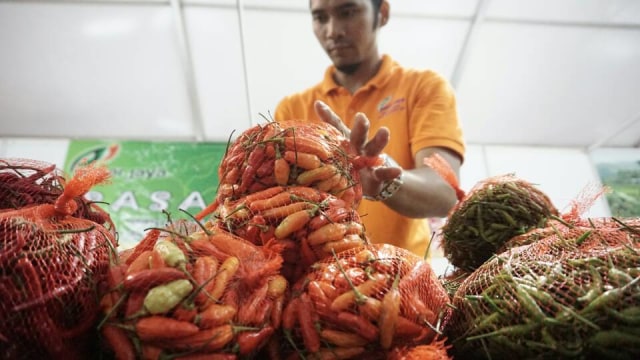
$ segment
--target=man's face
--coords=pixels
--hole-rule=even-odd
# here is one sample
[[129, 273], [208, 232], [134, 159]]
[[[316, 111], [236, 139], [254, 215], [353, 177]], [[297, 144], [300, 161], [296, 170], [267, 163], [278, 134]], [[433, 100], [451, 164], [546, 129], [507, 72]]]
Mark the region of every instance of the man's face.
[[321, 45], [329, 56], [336, 68], [347, 73], [355, 71], [359, 64], [373, 56], [377, 56], [377, 46], [376, 41], [377, 29], [374, 29], [375, 17], [373, 6], [370, 0], [310, 0], [310, 6], [313, 22], [313, 30]]

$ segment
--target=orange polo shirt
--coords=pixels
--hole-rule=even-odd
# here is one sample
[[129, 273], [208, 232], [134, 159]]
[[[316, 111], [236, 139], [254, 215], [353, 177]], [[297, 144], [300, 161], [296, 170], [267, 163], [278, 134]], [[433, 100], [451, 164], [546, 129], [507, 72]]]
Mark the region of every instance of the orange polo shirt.
[[[443, 77], [432, 71], [403, 68], [388, 55], [383, 55], [381, 67], [375, 76], [353, 94], [333, 80], [334, 66], [330, 66], [326, 71], [322, 82], [301, 92], [285, 97], [277, 106], [274, 117], [276, 121], [295, 120], [321, 121], [316, 115], [313, 104], [315, 100], [321, 100], [328, 104], [351, 129], [356, 112], [364, 112], [371, 122], [370, 135], [374, 135], [381, 126], [386, 126], [390, 131], [390, 141], [383, 151], [388, 154], [405, 169], [415, 169], [414, 156], [420, 149], [427, 147], [444, 147], [456, 152], [463, 158], [465, 150], [463, 137], [457, 114], [454, 91]], [[423, 257], [431, 236], [427, 220], [407, 218], [394, 211], [381, 202], [368, 201], [363, 199], [358, 210], [367, 233], [373, 243], [388, 243], [408, 249]]]

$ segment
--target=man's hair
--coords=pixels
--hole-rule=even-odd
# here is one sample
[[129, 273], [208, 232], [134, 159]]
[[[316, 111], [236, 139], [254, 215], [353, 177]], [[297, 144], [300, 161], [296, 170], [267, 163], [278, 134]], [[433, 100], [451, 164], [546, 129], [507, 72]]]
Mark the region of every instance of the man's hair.
[[379, 11], [381, 6], [382, 0], [371, 0], [373, 6], [374, 20], [373, 27], [376, 28], [378, 24], [378, 17], [377, 15]]
[[372, 0], [372, 4], [375, 12], [378, 12], [380, 8], [382, 1], [383, 0]]

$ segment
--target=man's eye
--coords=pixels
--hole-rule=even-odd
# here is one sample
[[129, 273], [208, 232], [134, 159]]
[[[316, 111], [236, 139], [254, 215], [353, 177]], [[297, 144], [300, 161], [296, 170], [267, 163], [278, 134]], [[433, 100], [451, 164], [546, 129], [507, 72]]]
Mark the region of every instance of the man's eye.
[[346, 9], [340, 12], [340, 17], [343, 18], [350, 18], [354, 17], [357, 13], [357, 9]]
[[313, 21], [319, 22], [320, 23], [324, 23], [326, 22], [328, 18], [326, 15], [322, 14], [314, 14], [313, 17]]

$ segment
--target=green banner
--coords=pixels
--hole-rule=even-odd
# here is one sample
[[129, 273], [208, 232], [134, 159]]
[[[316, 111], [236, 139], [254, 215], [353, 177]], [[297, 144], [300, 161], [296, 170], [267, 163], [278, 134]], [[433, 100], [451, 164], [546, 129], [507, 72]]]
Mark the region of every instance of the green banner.
[[169, 220], [164, 210], [169, 213], [172, 220], [190, 218], [185, 212], [195, 215], [214, 200], [216, 194], [218, 181], [217, 171], [227, 145], [222, 143], [151, 142], [147, 141], [100, 141], [82, 140], [70, 142], [64, 169], [70, 177], [74, 172], [75, 168], [83, 164], [97, 162], [106, 164], [112, 175], [111, 183], [94, 187], [86, 196], [91, 200], [103, 203], [101, 206], [109, 213], [116, 226], [119, 240], [119, 250], [131, 248], [141, 240], [147, 228], [164, 226]]
[[640, 149], [624, 148], [619, 149], [613, 148], [606, 148], [604, 149], [596, 149], [590, 153], [591, 159], [594, 163], [600, 177], [602, 183], [608, 187], [610, 191], [606, 193], [606, 197], [612, 217], [640, 217]]

